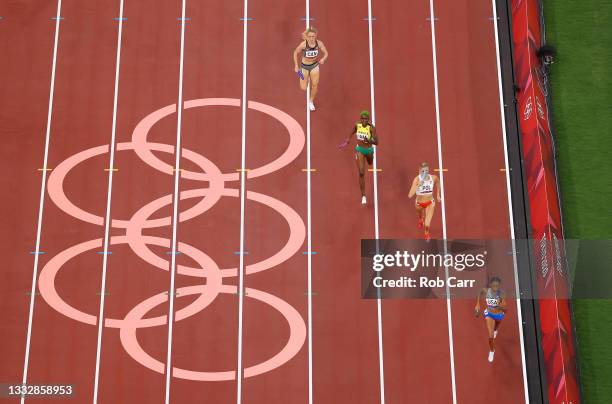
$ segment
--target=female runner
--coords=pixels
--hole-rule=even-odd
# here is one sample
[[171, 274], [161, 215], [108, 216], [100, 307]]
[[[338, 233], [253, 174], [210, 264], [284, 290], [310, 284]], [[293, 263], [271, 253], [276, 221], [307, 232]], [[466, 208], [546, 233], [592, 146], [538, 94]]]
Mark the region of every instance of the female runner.
[[489, 348], [488, 361], [493, 363], [495, 350], [495, 341], [500, 323], [505, 318], [506, 306], [505, 294], [500, 288], [501, 281], [499, 277], [492, 277], [489, 283], [489, 287], [482, 289], [478, 296], [475, 308], [475, 314], [477, 318], [480, 314], [480, 303], [481, 299], [484, 299], [486, 306], [484, 311], [484, 315], [489, 337]]
[[[314, 100], [318, 90], [319, 76], [319, 64], [324, 64], [328, 57], [328, 52], [323, 42], [317, 39], [317, 31], [314, 27], [310, 27], [302, 34], [303, 39], [293, 52], [294, 68], [299, 77], [300, 88], [305, 91], [310, 84], [310, 91], [309, 110], [315, 111]], [[301, 52], [301, 66], [298, 65], [298, 57]], [[323, 55], [319, 60], [319, 50]]]
[[356, 135], [357, 140], [357, 144], [355, 148], [355, 155], [359, 176], [359, 183], [362, 197], [361, 202], [364, 206], [367, 202], [365, 192], [365, 162], [372, 166], [373, 162], [374, 149], [372, 145], [378, 145], [378, 138], [375, 127], [370, 122], [370, 115], [368, 111], [362, 111], [360, 114], [360, 121], [355, 124], [350, 135], [344, 142], [339, 145], [342, 150], [349, 144], [353, 135]]
[[419, 169], [419, 173], [414, 179], [408, 196], [411, 198], [416, 194], [416, 200], [415, 205], [418, 218], [417, 226], [421, 230], [424, 226], [424, 240], [430, 240], [430, 226], [435, 208], [435, 201], [433, 195], [434, 186], [436, 189], [437, 201], [441, 203], [439, 180], [437, 176], [429, 173], [429, 167], [427, 163], [422, 163]]

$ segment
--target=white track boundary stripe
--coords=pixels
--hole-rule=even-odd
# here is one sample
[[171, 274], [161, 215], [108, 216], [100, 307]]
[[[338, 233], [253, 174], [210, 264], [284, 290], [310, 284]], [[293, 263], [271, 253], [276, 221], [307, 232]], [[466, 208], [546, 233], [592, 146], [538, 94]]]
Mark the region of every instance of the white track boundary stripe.
[[[374, 66], [373, 43], [372, 10], [372, 0], [368, 0], [368, 30], [369, 52], [370, 97], [371, 107], [372, 124], [376, 127], [375, 102]], [[377, 326], [378, 340], [379, 362], [380, 401], [381, 404], [385, 404], [385, 390], [384, 367], [384, 355], [383, 350], [384, 346], [383, 339], [382, 310], [382, 302], [379, 295], [377, 298]], [[374, 208], [375, 240], [379, 239], [379, 217], [378, 205], [377, 168], [377, 158], [376, 145], [373, 145], [374, 149], [373, 166], [373, 178]]]
[[[444, 254], [448, 252], [445, 204], [444, 180], [442, 144], [440, 121], [439, 91], [438, 80], [437, 57], [435, 27], [435, 23], [434, 0], [430, 0], [430, 18], [432, 45], [432, 54], [434, 82], [435, 108], [436, 124], [438, 159], [440, 181], [441, 199], [441, 208], [443, 231]], [[451, 378], [453, 404], [457, 404], [456, 384], [454, 354], [453, 325], [450, 292], [448, 282], [446, 282], [446, 290], [447, 296], [446, 300], [447, 308], [447, 316]], [[447, 266], [445, 266], [445, 276], [447, 280], [449, 275]]]
[[113, 174], [115, 151], [118, 101], [122, 37], [123, 22], [124, 0], [120, 0], [120, 9], [119, 14], [116, 59], [112, 123], [111, 136], [111, 141], [109, 147], [110, 156], [109, 161], [109, 168], [107, 192], [107, 200], [105, 218], [102, 275], [100, 291], [100, 302], [98, 318], [97, 344], [94, 383], [93, 400], [93, 404], [97, 404], [98, 400], [99, 377], [101, 356], [102, 338], [104, 323], [104, 314], [106, 287], [106, 281], [108, 258], [109, 235], [111, 216], [111, 202], [112, 196]]
[[529, 396], [527, 379], [526, 362], [524, 344], [524, 336], [523, 331], [519, 281], [518, 276], [518, 269], [516, 253], [515, 231], [513, 219], [512, 193], [510, 179], [510, 171], [507, 144], [506, 120], [503, 93], [501, 65], [501, 59], [498, 30], [498, 18], [496, 6], [496, 0], [492, 0], [494, 28], [498, 85], [502, 135], [503, 139], [506, 183], [507, 191], [508, 204], [509, 224], [511, 235], [513, 254], [513, 261], [515, 280], [515, 286], [517, 293], [516, 299], [517, 309], [517, 317], [519, 333], [523, 376], [524, 394], [525, 402], [529, 404]]
[[[311, 116], [309, 107], [310, 95], [310, 89], [307, 85], [306, 98], [306, 139], [307, 177], [307, 267], [308, 271], [307, 278], [307, 283], [308, 327], [308, 400], [309, 404], [313, 404], [313, 355], [312, 351], [313, 347], [312, 318], [313, 314], [312, 295], [312, 250], [311, 219], [312, 217], [311, 204]], [[310, 25], [310, 1], [306, 0], [306, 11], [305, 25], [308, 29]]]
[[186, 0], [182, 0], [182, 5], [180, 43], [179, 84], [177, 106], [177, 128], [175, 152], [174, 190], [173, 203], [171, 260], [170, 271], [170, 287], [168, 293], [169, 306], [168, 317], [168, 326], [167, 353], [165, 374], [166, 378], [165, 383], [165, 403], [169, 404], [170, 400], [170, 389], [172, 373], [172, 344], [174, 313], [175, 287], [177, 244], [178, 205], [180, 196], [179, 190], [181, 147], [182, 112], [183, 110], [183, 83], [184, 61], [184, 52], [186, 16]]
[[238, 327], [237, 368], [236, 403], [240, 404], [242, 399], [243, 357], [243, 325], [244, 287], [244, 267], [245, 223], [245, 192], [247, 172], [246, 171], [246, 128], [247, 94], [247, 47], [248, 25], [248, 0], [244, 0], [243, 21], [243, 50], [242, 73], [241, 118], [241, 154], [240, 187], [240, 242], [238, 299]]
[[[57, 4], [52, 64], [47, 117], [45, 139], [45, 143], [41, 184], [39, 202], [34, 260], [30, 296], [28, 322], [22, 380], [22, 384], [26, 384], [27, 380], [30, 355], [30, 348], [32, 332], [35, 296], [38, 274], [38, 270], [43, 214], [47, 175], [47, 168], [50, 141], [51, 127], [54, 98], [57, 58], [62, 0], [58, 0]], [[25, 396], [19, 401], [23, 404], [25, 400]]]

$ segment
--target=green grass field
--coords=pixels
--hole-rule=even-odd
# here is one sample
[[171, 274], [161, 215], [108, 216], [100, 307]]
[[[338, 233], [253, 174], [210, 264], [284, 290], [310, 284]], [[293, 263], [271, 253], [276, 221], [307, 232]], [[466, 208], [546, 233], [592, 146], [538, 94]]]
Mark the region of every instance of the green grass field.
[[[547, 42], [556, 47], [558, 53], [550, 74], [552, 89], [553, 119], [555, 130], [559, 179], [562, 196], [565, 231], [566, 238], [585, 239], [612, 239], [612, 0], [544, 0], [544, 12]], [[576, 323], [581, 376], [585, 404], [612, 404], [612, 300], [579, 299], [573, 302]], [[589, 269], [579, 265], [576, 277], [586, 279]], [[607, 270], [612, 272], [612, 265], [608, 264]]]

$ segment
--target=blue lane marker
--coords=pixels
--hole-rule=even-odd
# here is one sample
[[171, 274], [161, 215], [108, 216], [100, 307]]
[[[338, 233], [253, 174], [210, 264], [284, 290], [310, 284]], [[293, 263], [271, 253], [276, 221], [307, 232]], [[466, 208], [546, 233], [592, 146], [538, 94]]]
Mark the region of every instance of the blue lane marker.
[[103, 251], [98, 251], [97, 254], [105, 255], [109, 255], [113, 253], [110, 251], [105, 252]]
[[64, 20], [64, 17], [58, 17], [60, 18], [56, 17], [51, 17], [51, 20], [59, 20], [57, 19], [62, 20]]
[[241, 21], [247, 20], [245, 21], [252, 21], [256, 19], [254, 18], [245, 18], [247, 19], [243, 18], [240, 18]]
[[183, 19], [182, 17], [178, 17], [177, 20], [178, 21], [187, 21], [191, 20], [191, 18], [187, 18], [187, 17]]
[[116, 17], [114, 18], [113, 19], [113, 20], [120, 21], [126, 21], [129, 19], [126, 17]]
[[313, 17], [308, 18], [304, 17], [299, 18], [303, 21], [309, 20], [313, 20], [314, 22], [315, 18]]
[[169, 255], [180, 255], [183, 253], [179, 251], [178, 251], [174, 253], [171, 251], [167, 251], [166, 254]]
[[313, 251], [309, 253], [308, 251], [304, 251], [303, 254], [304, 255], [315, 255], [318, 253], [314, 251]]
[[[367, 17], [366, 17], [362, 19], [365, 21], [367, 21], [371, 19]], [[372, 17], [371, 20], [374, 21], [376, 20], [376, 17]]]
[[[240, 251], [236, 251], [235, 250], [234, 255], [240, 255], [241, 253]], [[247, 255], [251, 254], [247, 251], [242, 252], [243, 255]]]
[[37, 255], [41, 255], [46, 253], [47, 252], [37, 251], [30, 251], [29, 254]]

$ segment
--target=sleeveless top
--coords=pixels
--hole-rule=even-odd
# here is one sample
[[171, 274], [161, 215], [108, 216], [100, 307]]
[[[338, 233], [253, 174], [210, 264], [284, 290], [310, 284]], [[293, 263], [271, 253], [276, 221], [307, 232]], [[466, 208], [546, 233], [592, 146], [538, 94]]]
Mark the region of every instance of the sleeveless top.
[[425, 180], [419, 181], [418, 187], [417, 188], [416, 195], [421, 196], [423, 196], [432, 195], [433, 191], [434, 183], [433, 177], [429, 174]]
[[307, 40], [305, 42], [305, 47], [303, 50], [303, 56], [306, 58], [310, 58], [312, 59], [317, 58], [319, 51], [319, 46], [317, 41], [315, 39], [315, 46], [311, 48], [311, 46], [310, 48]]
[[369, 141], [372, 137], [372, 133], [371, 126], [368, 124], [364, 126], [359, 122], [360, 123], [356, 123], [356, 136], [359, 141]]
[[488, 288], [487, 287], [486, 297], [485, 295], [485, 300], [487, 307], [488, 308], [492, 309], [496, 309], [500, 308], [501, 302], [503, 297], [503, 293], [500, 289], [496, 292], [492, 290], [494, 289]]

